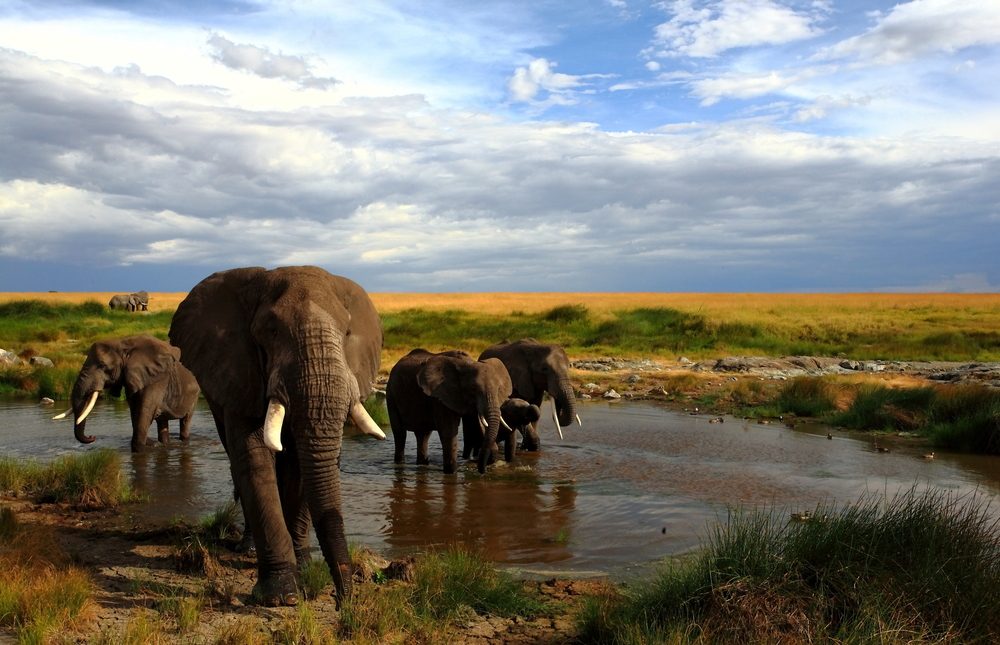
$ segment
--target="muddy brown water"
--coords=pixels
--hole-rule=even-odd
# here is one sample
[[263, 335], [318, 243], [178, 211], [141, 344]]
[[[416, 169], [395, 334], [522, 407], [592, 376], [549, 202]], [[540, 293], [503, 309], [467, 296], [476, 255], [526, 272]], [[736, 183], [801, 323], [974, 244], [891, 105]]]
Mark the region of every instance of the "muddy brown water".
[[[431, 466], [415, 466], [415, 440], [409, 436], [406, 465], [394, 466], [391, 433], [385, 443], [354, 434], [345, 438], [342, 460], [343, 495], [348, 539], [371, 546], [389, 557], [456, 542], [472, 545], [503, 564], [528, 574], [627, 577], [657, 559], [698, 548], [712, 524], [734, 506], [770, 505], [788, 512], [811, 509], [819, 502], [849, 503], [865, 493], [890, 494], [916, 486], [986, 497], [991, 513], [1000, 513], [1000, 458], [938, 453], [934, 460], [922, 459], [922, 449], [899, 447], [886, 454], [874, 450], [871, 441], [836, 432], [830, 441], [823, 426], [788, 428], [776, 424], [764, 425], [727, 417], [723, 423], [658, 408], [653, 403], [582, 403], [583, 426], [564, 429], [565, 439], [556, 437], [550, 415], [543, 409], [542, 453], [520, 453], [515, 463], [480, 476], [471, 462], [454, 475], [442, 474], [439, 444], [432, 438]], [[130, 422], [125, 403], [101, 401], [86, 428], [99, 439], [86, 447], [74, 441], [71, 421], [52, 421], [51, 416], [60, 410], [23, 402], [0, 401], [0, 449], [3, 455], [44, 460], [108, 446], [120, 452], [135, 487], [149, 496], [150, 502], [125, 509], [137, 525], [182, 519], [199, 520], [230, 500], [232, 488], [228, 463], [206, 406], [198, 407], [189, 445], [155, 446], [139, 456], [129, 452]]]

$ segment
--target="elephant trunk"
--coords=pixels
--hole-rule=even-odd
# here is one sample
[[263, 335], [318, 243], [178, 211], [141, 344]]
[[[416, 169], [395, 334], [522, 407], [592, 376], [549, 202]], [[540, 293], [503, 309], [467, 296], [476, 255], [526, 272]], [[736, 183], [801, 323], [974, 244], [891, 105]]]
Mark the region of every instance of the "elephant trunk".
[[305, 329], [298, 348], [298, 372], [292, 380], [293, 387], [289, 388], [289, 409], [301, 470], [302, 482], [321, 549], [328, 564], [335, 584], [338, 603], [350, 595], [352, 589], [350, 564], [342, 512], [339, 472], [343, 427], [351, 406], [360, 395], [356, 380], [347, 367], [343, 352], [341, 334], [328, 325], [315, 324]]
[[575, 396], [572, 385], [568, 377], [562, 376], [551, 380], [549, 384], [549, 393], [553, 398], [557, 417], [558, 425], [563, 427], [571, 425], [574, 421], [576, 417], [575, 404]]
[[74, 436], [81, 443], [88, 444], [94, 442], [97, 437], [85, 434], [86, 420], [95, 405], [101, 388], [82, 379], [78, 379], [74, 386], [71, 397], [74, 420]]
[[485, 473], [486, 469], [491, 457], [496, 449], [496, 442], [499, 431], [501, 415], [500, 409], [501, 401], [497, 398], [491, 396], [486, 399], [486, 409], [484, 417], [487, 425], [484, 429], [484, 439], [479, 456], [478, 469], [480, 473]]

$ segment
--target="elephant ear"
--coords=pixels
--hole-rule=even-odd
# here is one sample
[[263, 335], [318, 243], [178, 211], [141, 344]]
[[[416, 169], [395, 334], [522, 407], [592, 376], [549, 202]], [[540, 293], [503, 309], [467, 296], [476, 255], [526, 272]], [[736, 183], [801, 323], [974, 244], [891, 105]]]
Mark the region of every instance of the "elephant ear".
[[425, 394], [437, 399], [450, 409], [458, 414], [464, 414], [466, 410], [466, 402], [462, 390], [462, 376], [459, 363], [455, 356], [435, 355], [426, 361], [417, 373], [417, 383]]
[[179, 306], [173, 317], [169, 333], [170, 343], [181, 349], [181, 361], [195, 376], [208, 400], [232, 405], [249, 413], [263, 415], [266, 405], [264, 396], [261, 357], [249, 331], [259, 296], [258, 284], [265, 271], [262, 267], [252, 267], [218, 272], [206, 278], [193, 288]]
[[[522, 346], [516, 343], [507, 344], [498, 356], [505, 366], [510, 377], [513, 389], [513, 395], [530, 401], [536, 398], [536, 389], [534, 383], [534, 375], [531, 368], [531, 353]], [[538, 392], [539, 399], [542, 394]]]
[[124, 346], [123, 376], [126, 392], [130, 395], [143, 389], [153, 383], [164, 378], [180, 359], [180, 350], [152, 337], [144, 336], [132, 339]]

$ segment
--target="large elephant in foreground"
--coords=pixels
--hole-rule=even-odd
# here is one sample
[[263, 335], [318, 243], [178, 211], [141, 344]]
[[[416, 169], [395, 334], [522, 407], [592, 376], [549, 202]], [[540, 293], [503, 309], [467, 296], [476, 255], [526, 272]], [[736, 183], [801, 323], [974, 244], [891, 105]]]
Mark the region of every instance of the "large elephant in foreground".
[[[570, 364], [564, 349], [560, 345], [541, 343], [531, 337], [515, 341], [499, 343], [486, 348], [480, 355], [480, 360], [495, 358], [503, 362], [508, 371], [513, 387], [512, 396], [520, 398], [534, 405], [541, 406], [543, 397], [546, 392], [553, 398], [553, 417], [561, 437], [561, 427], [570, 425], [575, 420], [580, 423], [576, 410], [575, 394], [568, 375]], [[524, 449], [531, 451], [540, 450], [540, 440], [536, 422], [526, 427], [524, 434]], [[466, 432], [465, 437], [471, 440], [471, 446], [462, 450], [476, 449], [475, 433]]]
[[[457, 438], [458, 426], [464, 415], [472, 415], [486, 444], [494, 449], [501, 424], [501, 406], [510, 396], [512, 385], [506, 370], [500, 360], [477, 361], [464, 352], [456, 350], [434, 354], [422, 349], [415, 349], [398, 361], [391, 370], [386, 388], [386, 403], [395, 443], [394, 463], [403, 463], [407, 430], [415, 433], [417, 441], [417, 464], [428, 464], [428, 441], [432, 432], [437, 429], [443, 452], [443, 469], [445, 473], [454, 473], [457, 467]], [[480, 472], [484, 472], [492, 454], [490, 450], [482, 450], [478, 466]]]
[[169, 333], [172, 342], [182, 349], [184, 362], [198, 377], [229, 456], [232, 476], [243, 503], [245, 516], [257, 547], [258, 577], [253, 596], [268, 605], [295, 605], [297, 560], [306, 546], [310, 518], [334, 581], [338, 605], [351, 591], [351, 572], [341, 501], [339, 465], [344, 424], [349, 417], [364, 431], [384, 439], [384, 434], [362, 407], [378, 371], [382, 341], [380, 318], [366, 292], [357, 283], [313, 266], [273, 268], [242, 268], [214, 273], [195, 286], [176, 310]]
[[131, 450], [139, 453], [147, 446], [147, 430], [155, 418], [157, 425], [159, 442], [169, 443], [168, 420], [180, 419], [180, 439], [187, 442], [193, 412], [199, 393], [199, 386], [193, 374], [181, 364], [179, 349], [151, 336], [138, 335], [97, 342], [90, 347], [83, 365], [74, 384], [71, 395], [71, 409], [54, 418], [62, 418], [73, 411], [75, 436], [82, 443], [92, 443], [96, 438], [85, 434], [86, 421], [101, 391], [107, 390], [116, 398], [124, 388], [131, 415], [132, 431]]

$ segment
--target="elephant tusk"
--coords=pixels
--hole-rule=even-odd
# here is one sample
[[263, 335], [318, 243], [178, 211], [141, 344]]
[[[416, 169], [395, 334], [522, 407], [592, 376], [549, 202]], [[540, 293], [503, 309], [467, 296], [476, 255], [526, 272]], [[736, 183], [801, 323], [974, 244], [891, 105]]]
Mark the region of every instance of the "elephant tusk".
[[481, 427], [484, 433], [486, 433], [488, 429], [488, 424], [484, 417], [480, 415], [479, 414], [478, 419]]
[[75, 421], [76, 425], [82, 424], [92, 410], [96, 402], [100, 392], [95, 390], [92, 395], [87, 405], [79, 417]]
[[59, 420], [64, 418], [72, 411], [72, 407], [63, 412], [52, 417], [53, 420]]
[[285, 407], [275, 399], [270, 400], [263, 428], [264, 440], [265, 445], [274, 452], [280, 452], [283, 448], [280, 439], [282, 426], [285, 413]]
[[357, 402], [351, 407], [350, 414], [351, 418], [361, 431], [365, 434], [371, 435], [380, 440], [385, 440], [386, 436], [378, 425], [366, 410], [361, 402]]
[[515, 432], [513, 428], [511, 428], [503, 418], [501, 414], [500, 421], [504, 428], [512, 434]]
[[579, 414], [576, 415], [576, 420], [578, 424], [578, 425], [582, 427], [582, 421], [580, 418]]
[[553, 419], [555, 423], [560, 439], [563, 439], [563, 434], [559, 422], [555, 405], [555, 402], [553, 402], [552, 413]]

